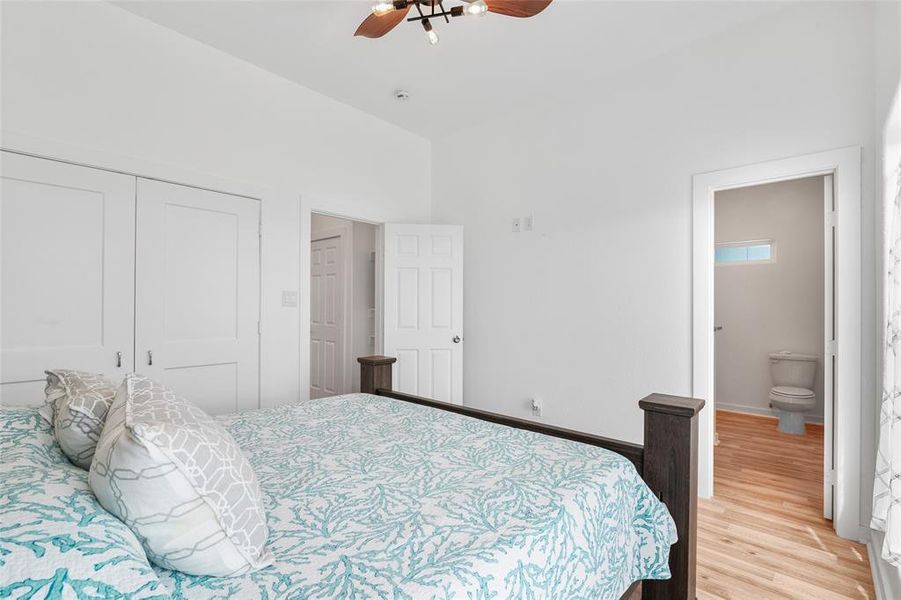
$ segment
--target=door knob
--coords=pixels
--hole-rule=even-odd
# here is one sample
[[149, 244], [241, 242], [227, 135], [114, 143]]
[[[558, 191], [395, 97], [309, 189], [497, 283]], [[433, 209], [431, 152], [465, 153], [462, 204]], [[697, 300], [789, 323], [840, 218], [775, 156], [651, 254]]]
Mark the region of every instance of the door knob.
[[116, 366], [117, 368], [121, 368], [122, 364], [122, 352], [117, 350], [116, 355]]
[[148, 356], [148, 366], [152, 366], [153, 364], [153, 355], [152, 350], [148, 350], [147, 354]]
[[714, 326], [714, 332], [717, 332], [723, 330], [724, 327], [720, 325], [721, 326]]
[[456, 335], [452, 340], [454, 344], [460, 343], [462, 339], [460, 336]]

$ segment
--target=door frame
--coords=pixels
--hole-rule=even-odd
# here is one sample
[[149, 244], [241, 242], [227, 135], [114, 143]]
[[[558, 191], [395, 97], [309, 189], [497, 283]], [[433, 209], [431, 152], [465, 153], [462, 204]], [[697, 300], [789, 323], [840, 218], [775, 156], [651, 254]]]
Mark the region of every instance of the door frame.
[[[352, 322], [350, 318], [350, 307], [353, 294], [353, 226], [351, 222], [321, 230], [314, 235], [311, 226], [310, 243], [318, 241], [335, 238], [341, 238], [343, 256], [342, 257], [344, 274], [343, 279], [343, 294], [342, 303], [343, 323], [341, 335], [342, 339], [342, 378], [341, 387], [342, 393], [349, 393], [352, 388], [353, 376], [353, 369], [349, 368], [352, 360], [351, 339]], [[312, 305], [311, 288], [308, 284], [308, 302]], [[314, 210], [313, 214], [322, 215]]]
[[382, 308], [379, 299], [379, 278], [378, 269], [382, 259], [381, 232], [383, 223], [373, 219], [321, 208], [310, 202], [301, 200], [299, 225], [300, 231], [298, 252], [299, 258], [299, 293], [298, 297], [299, 311], [298, 325], [299, 331], [298, 366], [297, 370], [299, 388], [298, 401], [310, 400], [310, 337], [311, 315], [310, 281], [311, 275], [310, 252], [312, 240], [312, 215], [316, 214], [376, 226], [376, 264], [375, 289], [376, 297], [375, 306], [376, 342], [374, 351], [377, 355], [381, 351], [378, 334], [382, 317]]
[[861, 538], [860, 517], [861, 330], [861, 150], [859, 145], [700, 174], [693, 176], [692, 262], [692, 395], [707, 401], [707, 408], [700, 416], [699, 439], [699, 496], [713, 496], [713, 457], [715, 422], [714, 371], [714, 195], [718, 191], [821, 175], [833, 174], [836, 221], [835, 260], [835, 327], [837, 366], [835, 370], [835, 415], [833, 432], [835, 480], [833, 526], [840, 537], [857, 540]]

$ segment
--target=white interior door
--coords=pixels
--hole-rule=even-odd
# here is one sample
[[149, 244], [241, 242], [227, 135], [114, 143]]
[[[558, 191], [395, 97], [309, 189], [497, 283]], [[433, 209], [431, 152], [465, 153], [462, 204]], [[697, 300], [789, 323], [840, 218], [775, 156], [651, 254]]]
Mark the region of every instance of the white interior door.
[[394, 374], [395, 390], [458, 404], [463, 404], [463, 228], [459, 226], [385, 224], [383, 234], [384, 248], [383, 269], [384, 317], [383, 350], [386, 355], [397, 357]]
[[824, 293], [825, 311], [825, 342], [823, 366], [824, 386], [824, 475], [823, 509], [825, 518], [833, 519], [835, 471], [834, 439], [835, 393], [835, 379], [837, 355], [837, 346], [835, 340], [835, 214], [834, 187], [834, 175], [825, 175], [824, 180], [824, 196], [825, 286]]
[[0, 266], [2, 294], [0, 305], [0, 403], [38, 405], [43, 402], [44, 370], [50, 368], [69, 368], [102, 373], [115, 381], [133, 366], [133, 332], [135, 177], [4, 152], [0, 166]]
[[336, 236], [324, 239], [314, 240], [311, 245], [311, 282], [310, 295], [311, 299], [310, 362], [310, 398], [317, 398], [337, 395], [343, 393], [345, 360], [344, 350], [345, 338], [345, 258], [344, 237]]
[[260, 292], [259, 241], [260, 206], [256, 200], [150, 180], [137, 179], [136, 324], [135, 328], [136, 370], [162, 382], [209, 413], [218, 414], [259, 407], [259, 296]]

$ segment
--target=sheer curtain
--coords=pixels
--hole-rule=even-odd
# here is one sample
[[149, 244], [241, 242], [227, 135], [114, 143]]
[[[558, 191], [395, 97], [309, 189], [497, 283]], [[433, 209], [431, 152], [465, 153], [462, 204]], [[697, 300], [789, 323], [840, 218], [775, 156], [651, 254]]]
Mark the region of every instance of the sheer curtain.
[[884, 291], [884, 372], [878, 448], [874, 489], [872, 528], [885, 532], [882, 553], [883, 558], [901, 568], [901, 169], [899, 169], [894, 201], [886, 215], [890, 222], [885, 260]]

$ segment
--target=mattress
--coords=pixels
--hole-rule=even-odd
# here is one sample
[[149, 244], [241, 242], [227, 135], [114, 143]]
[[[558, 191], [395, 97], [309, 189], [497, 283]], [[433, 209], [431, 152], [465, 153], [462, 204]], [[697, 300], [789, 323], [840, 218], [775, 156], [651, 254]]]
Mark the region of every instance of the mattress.
[[[354, 394], [220, 417], [252, 463], [264, 492], [274, 565], [253, 573], [235, 578], [196, 577], [156, 568], [148, 570], [120, 523], [92, 505], [98, 540], [113, 534], [112, 554], [66, 551], [67, 576], [74, 581], [87, 580], [131, 597], [216, 598], [606, 598], [617, 599], [634, 580], [669, 578], [668, 553], [677, 536], [672, 518], [625, 457], [606, 450], [378, 396]], [[32, 491], [8, 497], [0, 507], [3, 531], [0, 535], [0, 597], [40, 588], [22, 581], [48, 579], [60, 547], [44, 543], [39, 553], [27, 540], [79, 528], [61, 518], [78, 521], [86, 511], [56, 511], [52, 520], [45, 517], [40, 490], [60, 470], [82, 505], [91, 506], [91, 496], [84, 483], [87, 473], [68, 464], [34, 409], [1, 409], [0, 452], [3, 456], [1, 498], [11, 489]], [[54, 487], [43, 502], [50, 505], [68, 497]]]

